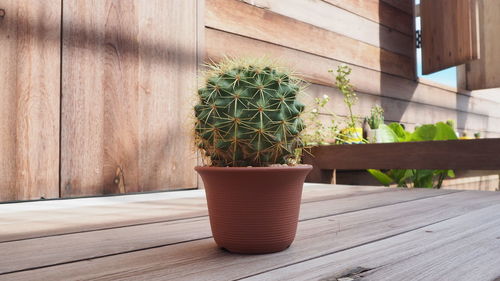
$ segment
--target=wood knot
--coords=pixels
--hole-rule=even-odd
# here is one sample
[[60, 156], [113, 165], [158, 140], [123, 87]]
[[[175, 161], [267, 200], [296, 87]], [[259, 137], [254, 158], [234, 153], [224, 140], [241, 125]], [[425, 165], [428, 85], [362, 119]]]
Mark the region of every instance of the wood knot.
[[4, 9], [0, 9], [0, 18], [4, 19], [3, 18], [5, 17], [6, 13]]

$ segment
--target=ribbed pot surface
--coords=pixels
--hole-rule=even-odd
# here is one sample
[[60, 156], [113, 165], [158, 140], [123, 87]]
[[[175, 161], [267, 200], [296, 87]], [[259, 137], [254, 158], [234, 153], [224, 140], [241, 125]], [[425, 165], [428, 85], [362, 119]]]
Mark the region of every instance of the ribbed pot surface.
[[201, 176], [205, 185], [211, 227], [214, 238], [218, 246], [231, 252], [253, 254], [277, 252], [288, 248], [293, 241], [296, 233], [303, 184], [306, 176], [313, 167], [307, 165], [290, 167], [196, 167], [195, 169]]

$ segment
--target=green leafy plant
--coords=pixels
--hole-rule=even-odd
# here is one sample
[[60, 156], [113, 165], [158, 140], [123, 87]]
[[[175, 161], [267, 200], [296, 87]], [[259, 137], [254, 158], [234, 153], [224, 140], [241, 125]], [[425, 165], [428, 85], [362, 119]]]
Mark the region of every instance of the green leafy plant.
[[375, 105], [375, 106], [371, 108], [370, 116], [366, 118], [366, 120], [371, 130], [372, 129], [378, 129], [381, 124], [384, 124], [384, 110], [379, 105]]
[[302, 144], [301, 135], [304, 125], [301, 114], [304, 110], [304, 105], [297, 100], [297, 96], [302, 92], [304, 83], [291, 72], [266, 58], [254, 59], [235, 59], [225, 58], [221, 62], [208, 64], [202, 87], [198, 91], [199, 100], [195, 107], [195, 135], [196, 143], [212, 166], [267, 166], [273, 164], [292, 164], [299, 161]]
[[[455, 177], [454, 170], [439, 170], [395, 169], [390, 170], [385, 173], [379, 170], [371, 169], [367, 171], [378, 180], [383, 185], [388, 186], [391, 184], [396, 184], [400, 187], [417, 187], [440, 188], [445, 177]], [[421, 126], [416, 128], [413, 133], [406, 131], [401, 124], [395, 123], [391, 123], [389, 126], [382, 124], [379, 128], [381, 142], [395, 142], [418, 141], [445, 140], [457, 140], [456, 134], [451, 126], [442, 122]]]

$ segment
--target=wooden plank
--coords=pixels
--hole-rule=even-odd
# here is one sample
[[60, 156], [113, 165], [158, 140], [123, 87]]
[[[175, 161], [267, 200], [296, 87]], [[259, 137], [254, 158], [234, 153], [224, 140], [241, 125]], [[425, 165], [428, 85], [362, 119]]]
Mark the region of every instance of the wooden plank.
[[348, 170], [359, 169], [460, 169], [483, 170], [491, 170], [500, 169], [500, 139], [477, 139], [473, 140], [431, 141], [396, 143], [364, 144], [343, 145], [321, 146], [312, 148], [312, 156], [308, 157], [309, 161], [314, 161], [314, 164], [321, 169], [344, 169]]
[[498, 214], [500, 210], [499, 204], [490, 207], [474, 211], [470, 213], [387, 239], [288, 266], [253, 276], [245, 280], [336, 280], [353, 272], [355, 268], [363, 268], [367, 269], [358, 277], [369, 280], [493, 280], [500, 275], [500, 269], [497, 265], [500, 261], [498, 253], [500, 249], [500, 243], [495, 241], [500, 231], [500, 218]]
[[476, 25], [474, 18], [475, 0], [444, 0], [438, 1], [426, 0], [422, 0], [420, 7], [422, 42], [422, 60], [423, 74], [429, 74], [450, 67], [462, 64], [479, 58], [479, 50], [477, 42]]
[[[196, 0], [178, 2], [133, 0], [135, 1], [68, 1], [64, 6], [62, 126], [62, 142], [61, 191], [63, 197], [158, 190], [192, 187], [196, 186], [196, 176], [192, 168], [196, 163], [196, 158], [192, 153], [192, 138], [187, 117], [191, 108], [190, 103], [185, 102], [186, 94], [196, 87]], [[183, 32], [178, 32], [179, 25], [183, 27]]]
[[59, 150], [60, 40], [61, 0], [42, 1], [28, 0], [1, 1], [0, 30], [0, 81], [2, 97], [0, 104], [0, 201], [54, 198], [59, 196], [58, 182]]
[[[451, 113], [457, 110], [491, 116], [500, 117], [499, 103], [474, 97], [468, 94], [461, 94], [429, 85], [397, 77], [354, 65], [350, 65], [353, 70], [350, 78], [358, 92], [406, 101], [436, 106], [432, 110], [449, 109]], [[331, 87], [333, 83], [333, 77], [327, 70], [336, 68], [341, 62], [292, 49], [208, 28], [206, 32], [206, 50], [208, 58], [216, 61], [226, 55], [231, 56], [260, 56], [264, 54], [278, 59], [295, 70], [310, 82]], [[464, 129], [468, 119], [466, 115], [461, 114], [460, 122], [456, 123]], [[403, 104], [396, 109], [398, 113], [407, 106]], [[457, 116], [449, 115], [445, 118], [457, 119]], [[426, 114], [420, 114], [416, 117], [421, 117]], [[341, 107], [341, 102], [336, 103]], [[409, 120], [415, 124], [414, 120]]]
[[413, 25], [413, 18], [410, 13], [404, 13], [399, 9], [381, 0], [352, 0], [348, 1], [336, 0], [323, 0], [326, 2], [360, 16], [366, 18], [379, 24], [398, 31], [413, 37], [415, 32], [412, 27]]
[[[189, 194], [187, 199], [185, 194], [182, 199], [175, 197], [171, 200], [160, 195], [152, 195], [158, 198], [152, 202], [146, 200], [129, 202], [123, 198], [124, 203], [114, 204], [110, 207], [111, 202], [115, 202], [112, 198], [106, 197], [101, 200], [93, 199], [91, 200], [105, 203], [84, 203], [91, 199], [73, 199], [69, 201], [50, 201], [0, 205], [0, 242], [64, 234], [77, 232], [97, 230], [130, 225], [169, 221], [203, 216], [207, 215], [204, 193], [200, 192], [195, 198], [190, 191], [182, 191]], [[385, 188], [360, 186], [337, 186], [333, 187], [315, 184], [308, 184], [304, 190], [303, 197], [303, 202], [336, 199], [365, 194], [389, 191]], [[179, 191], [172, 194], [180, 194]], [[138, 195], [128, 195], [133, 197]]]
[[498, 204], [500, 193], [460, 192], [457, 193], [378, 208], [319, 218], [301, 222], [295, 243], [286, 251], [269, 255], [239, 255], [229, 254], [216, 248], [211, 239], [205, 239], [129, 253], [82, 261], [5, 275], [4, 277], [19, 280], [47, 279], [55, 280], [96, 279], [104, 280], [131, 279], [140, 278], [150, 280], [166, 279], [193, 280], [203, 276], [203, 280], [236, 279], [340, 251], [352, 248], [426, 227], [479, 209]]
[[415, 78], [413, 59], [408, 57], [384, 50], [362, 42], [287, 17], [234, 0], [227, 1], [221, 0], [208, 0], [206, 7], [206, 25], [209, 27], [265, 41], [334, 59], [341, 60], [353, 64], [411, 79]]
[[413, 6], [415, 5], [415, 1], [413, 0], [380, 0], [387, 4], [397, 8], [402, 11], [408, 14], [412, 15], [413, 11]]
[[[457, 128], [461, 131], [466, 129], [469, 133], [479, 131], [479, 132], [492, 131], [500, 132], [500, 118], [488, 117], [488, 116], [439, 107], [435, 106], [386, 97], [382, 95], [373, 95], [357, 92], [358, 98], [358, 102], [353, 109], [354, 114], [362, 117], [369, 116], [371, 108], [375, 105], [380, 105], [385, 111], [385, 120], [389, 122], [398, 122], [408, 124], [427, 124], [439, 122], [443, 122], [447, 120], [457, 120]], [[312, 84], [307, 89], [307, 95], [302, 97], [306, 104], [314, 104], [313, 98], [326, 96], [327, 94], [331, 100], [325, 107], [325, 112], [329, 111], [341, 116], [346, 116], [348, 111], [344, 103], [342, 94], [336, 89], [320, 85]], [[330, 123], [330, 118], [325, 118], [325, 124]]]
[[[371, 45], [385, 49], [411, 58], [414, 54], [415, 50], [413, 42], [413, 33], [405, 34], [399, 32], [395, 32], [389, 28], [371, 20], [361, 17], [342, 8], [322, 1], [295, 0], [283, 1], [251, 0], [244, 0], [244, 2], [275, 13], [319, 27]], [[378, 8], [371, 13], [378, 13]], [[411, 21], [409, 21], [408, 28], [411, 28]], [[346, 3], [351, 1], [342, 1]], [[335, 19], [333, 20], [324, 20], [326, 19]]]
[[[175, 221], [131, 226], [86, 232], [38, 238], [12, 242], [0, 243], [0, 249], [9, 259], [0, 260], [0, 274], [16, 271], [70, 262], [78, 260], [83, 260], [145, 249], [209, 238], [211, 237], [208, 217]], [[416, 200], [453, 193], [453, 191], [432, 190], [428, 192], [421, 192], [417, 190], [399, 189], [390, 189], [381, 196], [381, 192], [340, 198], [310, 202], [302, 205], [300, 220], [308, 220], [325, 216], [337, 215], [362, 209], [375, 208], [387, 205]], [[331, 185], [330, 192], [331, 196], [340, 196], [335, 191], [339, 189]], [[63, 254], [60, 250], [61, 248], [67, 249]], [[42, 257], [32, 253], [42, 253]]]
[[466, 77], [467, 89], [472, 90], [495, 88], [500, 87], [500, 78], [498, 74], [500, 71], [500, 57], [498, 54], [500, 51], [500, 40], [498, 37], [498, 27], [500, 23], [500, 2], [496, 1], [492, 1], [478, 0], [479, 7], [478, 12], [480, 47], [481, 59], [467, 63], [466, 70]]

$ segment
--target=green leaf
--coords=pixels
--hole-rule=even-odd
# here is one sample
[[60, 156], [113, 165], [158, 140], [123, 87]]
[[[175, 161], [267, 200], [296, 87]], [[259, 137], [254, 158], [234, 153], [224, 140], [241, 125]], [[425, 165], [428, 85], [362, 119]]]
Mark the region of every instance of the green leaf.
[[389, 186], [392, 182], [393, 184], [394, 180], [386, 174], [379, 170], [373, 169], [368, 169], [367, 171], [384, 186]]
[[397, 136], [399, 141], [402, 142], [408, 141], [410, 137], [410, 135], [412, 134], [405, 130], [401, 124], [394, 122], [390, 124], [389, 125], [389, 126]]
[[384, 124], [381, 124], [377, 132], [377, 143], [388, 143], [399, 142], [399, 139], [395, 132], [388, 126]]
[[414, 133], [411, 136], [410, 140], [413, 141], [427, 141], [434, 140], [437, 130], [436, 126], [432, 124], [426, 124], [428, 125], [423, 125], [415, 129]]
[[456, 175], [455, 174], [453, 170], [448, 170], [447, 172], [447, 176], [451, 178], [455, 178]]
[[438, 122], [435, 126], [436, 126], [436, 133], [434, 139], [435, 140], [456, 140], [457, 138], [456, 134], [453, 128], [451, 127], [447, 124], [442, 122]]

